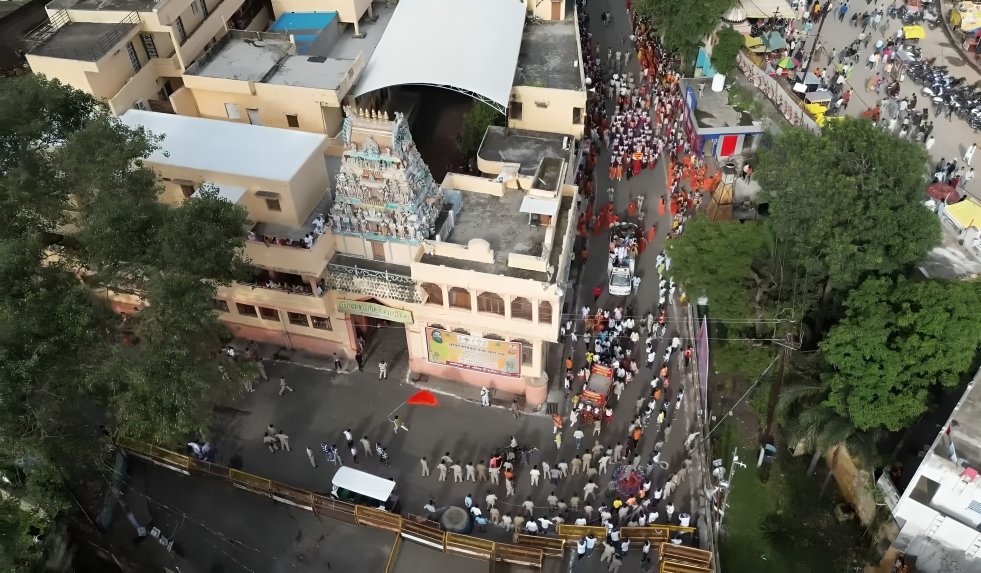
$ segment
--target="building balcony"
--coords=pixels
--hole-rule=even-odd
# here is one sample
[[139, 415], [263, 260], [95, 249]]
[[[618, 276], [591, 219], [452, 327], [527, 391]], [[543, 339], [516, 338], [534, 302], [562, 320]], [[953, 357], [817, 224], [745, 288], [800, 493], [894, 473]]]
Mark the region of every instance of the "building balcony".
[[160, 90], [157, 80], [162, 77], [180, 77], [181, 71], [176, 55], [163, 58], [152, 58], [131, 78], [124, 85], [115, 96], [108, 101], [113, 114], [120, 115], [127, 110], [134, 107], [135, 102], [142, 99], [151, 100]]
[[355, 295], [413, 303], [422, 303], [416, 281], [411, 278], [409, 268], [371, 260], [341, 255], [335, 255], [327, 266], [327, 271], [324, 281], [328, 289]]
[[246, 243], [245, 254], [252, 265], [263, 269], [306, 276], [321, 277], [325, 264], [334, 253], [334, 246], [330, 236], [313, 234], [314, 240], [311, 246], [307, 248], [301, 237], [293, 237], [289, 234], [274, 231], [275, 226], [259, 223], [249, 233]]

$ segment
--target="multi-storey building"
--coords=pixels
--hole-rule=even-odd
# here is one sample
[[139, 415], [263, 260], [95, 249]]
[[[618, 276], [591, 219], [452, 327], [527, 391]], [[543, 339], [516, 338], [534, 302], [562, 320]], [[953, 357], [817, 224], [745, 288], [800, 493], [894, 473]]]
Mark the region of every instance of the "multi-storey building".
[[981, 418], [981, 370], [967, 388], [948, 421], [925, 454], [904, 492], [898, 494], [886, 472], [877, 480], [888, 505], [901, 531], [892, 546], [916, 560], [916, 571], [929, 571], [978, 570], [981, 561]]
[[55, 0], [46, 6], [49, 22], [32, 33], [28, 39], [27, 60], [33, 71], [65, 83], [107, 102], [114, 113], [120, 114], [134, 107], [172, 112], [168, 97], [183, 85], [181, 76], [186, 68], [209, 46], [225, 35], [229, 28], [265, 27], [265, 16], [261, 15], [263, 4], [259, 0]]
[[[404, 340], [412, 372], [497, 388], [539, 404], [546, 398], [545, 348], [557, 339], [566, 285], [564, 281], [573, 253], [576, 187], [570, 184], [568, 151], [544, 152], [522, 173], [494, 180], [451, 173], [437, 184], [416, 149], [404, 117], [347, 109], [342, 131], [344, 150], [340, 160], [325, 157], [327, 138], [320, 134], [132, 110], [122, 116], [123, 122], [165, 136], [159, 149], [147, 161], [164, 183], [163, 202], [191, 199], [202, 185], [217, 187], [222, 198], [246, 206], [252, 220], [245, 252], [255, 273], [252, 279], [219, 289], [215, 304], [224, 323], [243, 337], [324, 354], [337, 352], [349, 357], [373, 343], [374, 337], [396, 334]], [[332, 194], [328, 164], [336, 184]]]

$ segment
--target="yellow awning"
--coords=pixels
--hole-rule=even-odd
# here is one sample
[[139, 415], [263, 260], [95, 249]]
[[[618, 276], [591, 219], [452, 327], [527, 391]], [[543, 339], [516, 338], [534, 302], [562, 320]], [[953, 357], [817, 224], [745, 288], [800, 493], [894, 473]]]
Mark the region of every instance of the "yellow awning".
[[976, 227], [981, 228], [981, 204], [972, 198], [968, 198], [959, 202], [946, 206], [945, 210], [949, 218], [955, 222], [960, 228], [965, 229], [971, 227]]
[[825, 113], [828, 109], [828, 106], [818, 103], [809, 103], [804, 106], [806, 111], [814, 116]]
[[903, 26], [903, 34], [904, 38], [909, 39], [921, 39], [925, 37], [925, 30], [920, 26]]
[[756, 46], [762, 46], [762, 39], [757, 37], [751, 36], [744, 36], [744, 46], [747, 48], [752, 48]]

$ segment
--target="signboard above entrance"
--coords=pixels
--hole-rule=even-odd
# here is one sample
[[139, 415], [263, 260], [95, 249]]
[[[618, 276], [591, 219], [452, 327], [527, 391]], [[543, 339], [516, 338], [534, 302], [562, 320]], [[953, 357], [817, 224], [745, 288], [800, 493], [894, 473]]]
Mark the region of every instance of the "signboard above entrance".
[[344, 299], [337, 299], [337, 308], [339, 312], [364, 316], [406, 324], [413, 323], [413, 316], [411, 312], [404, 310], [388, 307], [380, 304]]

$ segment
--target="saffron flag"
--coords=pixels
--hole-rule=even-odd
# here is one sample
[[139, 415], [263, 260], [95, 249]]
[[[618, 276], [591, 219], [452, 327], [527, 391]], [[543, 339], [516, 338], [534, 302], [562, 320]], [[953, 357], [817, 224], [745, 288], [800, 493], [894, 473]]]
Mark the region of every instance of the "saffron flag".
[[406, 403], [412, 405], [429, 406], [434, 407], [439, 405], [439, 402], [437, 398], [431, 391], [425, 390], [421, 390], [409, 397], [406, 401]]

